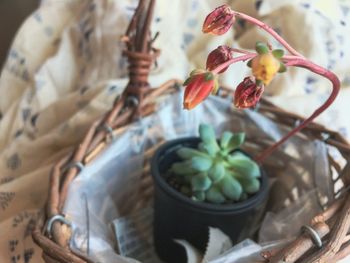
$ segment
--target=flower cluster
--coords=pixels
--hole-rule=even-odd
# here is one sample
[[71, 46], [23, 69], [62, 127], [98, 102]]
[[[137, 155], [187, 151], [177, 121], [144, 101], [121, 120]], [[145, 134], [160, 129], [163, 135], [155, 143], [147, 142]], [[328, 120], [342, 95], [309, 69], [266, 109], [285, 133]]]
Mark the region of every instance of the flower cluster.
[[224, 73], [231, 64], [243, 61], [248, 61], [247, 66], [251, 68], [251, 74], [243, 79], [234, 92], [234, 105], [238, 108], [244, 108], [255, 107], [267, 86], [272, 82], [277, 73], [281, 73], [286, 71], [287, 67], [298, 67], [306, 69], [327, 79], [332, 83], [332, 91], [327, 100], [299, 125], [293, 129], [277, 142], [265, 150], [258, 156], [254, 159], [261, 163], [274, 151], [289, 138], [298, 132], [309, 124], [323, 112], [334, 102], [338, 95], [340, 90], [340, 82], [337, 76], [332, 72], [308, 60], [296, 50], [273, 29], [261, 21], [246, 14], [237, 11], [233, 11], [228, 5], [222, 5], [209, 14], [205, 19], [202, 30], [205, 33], [210, 33], [216, 35], [221, 35], [227, 32], [237, 20], [250, 23], [258, 27], [263, 30], [275, 39], [284, 49], [288, 51], [288, 55], [284, 55], [284, 50], [280, 49], [273, 49], [269, 43], [257, 42], [255, 48], [256, 52], [251, 52], [226, 46], [220, 46], [209, 54], [206, 63], [206, 70], [194, 71], [184, 84], [185, 88], [184, 109], [193, 109], [210, 95], [210, 93], [215, 93], [218, 88], [217, 75]]
[[[234, 105], [238, 108], [246, 108], [253, 107], [258, 103], [265, 88], [273, 79], [277, 73], [286, 71], [286, 67], [283, 63], [284, 50], [280, 49], [273, 50], [270, 45], [260, 42], [256, 42], [256, 53], [253, 53], [241, 50], [234, 49], [227, 46], [220, 46], [214, 50], [208, 55], [206, 65], [206, 70], [196, 70], [192, 72], [189, 78], [185, 81], [184, 86], [186, 86], [184, 100], [184, 109], [192, 109], [208, 97], [211, 93], [215, 93], [218, 88], [218, 83], [217, 79], [218, 75], [226, 71], [229, 66], [234, 63], [240, 61], [249, 60], [247, 64], [251, 69], [252, 75], [245, 78], [237, 87], [234, 94]], [[207, 33], [211, 33], [215, 35], [221, 35], [227, 32], [232, 26], [236, 19], [236, 13], [227, 5], [222, 5], [209, 14], [204, 21], [202, 32]], [[240, 57], [234, 57], [235, 53], [243, 53], [244, 55]]]

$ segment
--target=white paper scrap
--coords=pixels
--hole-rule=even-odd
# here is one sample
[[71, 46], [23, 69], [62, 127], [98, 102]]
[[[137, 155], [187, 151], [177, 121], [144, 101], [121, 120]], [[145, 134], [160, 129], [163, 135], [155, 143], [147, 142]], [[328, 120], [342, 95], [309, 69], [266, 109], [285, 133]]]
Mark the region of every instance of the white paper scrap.
[[209, 239], [206, 250], [203, 260], [203, 262], [208, 262], [213, 259], [216, 258], [224, 252], [231, 248], [232, 247], [232, 243], [229, 237], [219, 229], [215, 228], [209, 227]]
[[118, 218], [112, 222], [112, 226], [113, 226], [117, 243], [117, 248], [120, 254], [120, 255], [136, 259], [143, 263], [156, 263], [161, 262], [157, 256], [154, 250], [153, 244], [152, 223], [153, 219], [152, 215], [153, 211], [150, 207], [139, 211], [130, 216]]

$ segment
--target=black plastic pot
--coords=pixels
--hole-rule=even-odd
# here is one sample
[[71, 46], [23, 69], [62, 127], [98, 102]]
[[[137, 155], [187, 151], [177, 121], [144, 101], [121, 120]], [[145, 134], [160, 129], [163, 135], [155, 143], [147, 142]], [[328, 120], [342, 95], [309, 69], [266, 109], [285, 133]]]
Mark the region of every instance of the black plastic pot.
[[201, 140], [196, 137], [183, 138], [170, 141], [161, 146], [156, 152], [151, 161], [151, 172], [153, 177], [155, 189], [154, 210], [154, 240], [156, 251], [160, 258], [166, 262], [177, 263], [186, 262], [186, 256], [183, 247], [174, 242], [174, 239], [182, 239], [187, 241], [202, 252], [204, 251], [208, 240], [208, 226], [218, 228], [230, 237], [233, 243], [235, 243], [245, 238], [251, 234], [251, 230], [255, 228], [257, 223], [261, 218], [268, 195], [268, 180], [266, 174], [261, 169], [261, 188], [259, 192], [242, 202], [231, 204], [220, 204], [222, 205], [194, 201], [176, 190], [167, 183], [164, 176], [173, 163], [181, 160], [176, 154], [176, 150], [183, 146], [195, 148]]

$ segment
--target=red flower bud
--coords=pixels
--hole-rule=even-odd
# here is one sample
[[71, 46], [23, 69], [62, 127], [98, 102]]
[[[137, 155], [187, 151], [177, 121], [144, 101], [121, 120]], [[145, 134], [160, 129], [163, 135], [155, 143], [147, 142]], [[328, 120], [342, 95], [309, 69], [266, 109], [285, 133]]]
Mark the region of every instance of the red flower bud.
[[[218, 66], [226, 62], [231, 59], [233, 58], [231, 50], [228, 46], [220, 46], [211, 52], [209, 54], [207, 58], [206, 65], [207, 70], [213, 71], [211, 70], [213, 70]], [[227, 70], [228, 67], [226, 67], [219, 72], [217, 73], [222, 73]]]
[[234, 105], [238, 108], [248, 108], [253, 107], [257, 104], [261, 97], [264, 90], [264, 85], [257, 85], [254, 77], [246, 77], [237, 87], [234, 94]]
[[207, 16], [204, 22], [202, 30], [205, 33], [211, 33], [217, 35], [221, 35], [227, 32], [233, 24], [235, 20], [234, 13], [228, 5], [224, 4], [224, 5], [218, 7]]
[[184, 103], [183, 101], [184, 108], [189, 110], [194, 108], [208, 97], [210, 93], [216, 90], [218, 86], [218, 83], [216, 78], [212, 72], [203, 72], [199, 73], [194, 73], [185, 81], [184, 86], [186, 86], [184, 97]]

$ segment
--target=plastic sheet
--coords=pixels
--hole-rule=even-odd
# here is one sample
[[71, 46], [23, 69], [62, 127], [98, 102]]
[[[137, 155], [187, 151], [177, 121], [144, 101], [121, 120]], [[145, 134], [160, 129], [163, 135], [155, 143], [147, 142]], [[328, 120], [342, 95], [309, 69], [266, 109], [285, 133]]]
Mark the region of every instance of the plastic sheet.
[[[153, 149], [163, 141], [181, 137], [197, 135], [197, 131], [199, 123], [208, 123], [214, 126], [218, 135], [224, 130], [241, 131], [246, 132], [247, 138], [246, 148], [254, 149], [252, 141], [269, 142], [279, 139], [285, 132], [284, 128], [277, 125], [257, 112], [251, 111], [238, 111], [233, 109], [231, 105], [231, 98], [224, 99], [212, 96], [200, 106], [191, 111], [183, 111], [182, 106], [182, 94], [175, 94], [165, 99], [154, 114], [132, 124], [117, 136], [115, 140], [91, 163], [87, 165], [71, 185], [69, 191], [64, 211], [73, 224], [73, 234], [70, 247], [79, 253], [84, 253], [97, 262], [139, 262], [134, 259], [123, 257], [117, 254], [115, 237], [111, 222], [120, 218], [129, 218], [142, 197], [140, 190], [145, 159], [145, 153]], [[321, 209], [321, 200], [330, 200], [330, 188], [328, 174], [328, 166], [324, 144], [320, 141], [311, 142], [301, 136], [296, 136], [284, 145], [281, 150], [272, 156], [274, 165], [270, 166], [266, 169], [269, 175], [273, 177], [267, 214], [260, 230], [259, 241], [277, 242], [288, 229], [287, 224], [292, 221], [297, 226], [308, 223], [309, 217], [305, 216], [298, 217], [300, 213], [308, 215]], [[228, 255], [236, 258], [245, 249], [253, 244], [243, 242], [240, 249], [229, 251]], [[294, 236], [299, 229], [290, 228], [287, 236]], [[307, 198], [308, 206], [302, 206], [297, 200], [301, 201]], [[316, 189], [316, 183], [324, 187]], [[152, 206], [151, 198], [147, 205]], [[211, 262], [226, 262], [215, 260]], [[317, 179], [313, 176], [317, 174]]]

